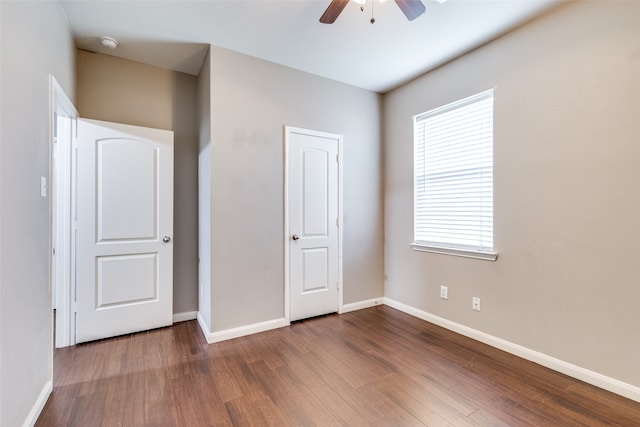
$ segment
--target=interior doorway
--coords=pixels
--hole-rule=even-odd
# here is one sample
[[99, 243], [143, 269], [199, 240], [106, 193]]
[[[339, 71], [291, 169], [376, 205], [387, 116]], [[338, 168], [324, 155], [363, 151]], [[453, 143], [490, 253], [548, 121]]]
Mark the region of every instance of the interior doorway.
[[285, 304], [286, 318], [291, 321], [337, 312], [342, 308], [342, 208], [341, 185], [342, 136], [333, 134], [291, 127], [285, 127]]

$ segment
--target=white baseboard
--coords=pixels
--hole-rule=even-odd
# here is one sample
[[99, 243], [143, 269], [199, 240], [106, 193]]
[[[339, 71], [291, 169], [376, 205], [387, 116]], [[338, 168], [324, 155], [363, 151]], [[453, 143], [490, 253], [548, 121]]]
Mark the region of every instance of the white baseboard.
[[379, 305], [384, 304], [384, 298], [382, 297], [361, 301], [353, 303], [345, 304], [342, 307], [339, 311], [339, 315], [345, 313], [362, 309], [368, 308]]
[[173, 316], [173, 324], [185, 321], [193, 320], [197, 318], [197, 311], [189, 311], [191, 312], [174, 313]]
[[384, 298], [384, 304], [426, 321], [432, 323], [512, 354], [598, 387], [638, 402], [640, 402], [640, 388], [572, 364], [556, 358], [505, 340], [437, 316], [388, 298]]
[[[284, 318], [277, 319], [216, 332], [209, 332], [205, 321], [198, 312], [193, 312], [193, 318], [197, 318], [198, 322], [205, 337], [208, 343], [213, 343], [266, 331], [282, 327], [289, 326], [290, 323]], [[340, 314], [384, 304], [384, 297], [371, 299], [343, 305], [339, 312]], [[178, 321], [176, 318], [178, 314], [174, 315], [174, 323]], [[191, 315], [191, 313], [182, 313], [179, 315]], [[191, 320], [191, 317], [182, 319], [183, 320]]]
[[210, 333], [209, 331], [209, 327], [199, 311], [197, 313], [196, 317], [201, 330], [204, 336], [208, 343], [212, 343], [207, 338]]
[[244, 336], [262, 332], [282, 327], [289, 326], [290, 323], [284, 318], [277, 319], [239, 327], [215, 332], [206, 332], [206, 326], [203, 319], [198, 314], [198, 319], [202, 330], [203, 330], [206, 339], [209, 344], [223, 341]]
[[28, 415], [23, 424], [23, 427], [33, 427], [42, 411], [52, 391], [52, 382], [50, 379], [44, 386], [34, 405]]
[[[262, 332], [291, 325], [287, 318], [282, 318], [215, 332], [208, 332], [208, 326], [198, 311], [185, 313], [174, 314], [174, 323], [180, 321], [189, 320], [196, 318], [205, 337], [209, 344]], [[381, 297], [372, 299], [343, 305], [339, 312], [340, 314], [384, 304], [384, 298]], [[179, 315], [181, 320], [177, 320]]]

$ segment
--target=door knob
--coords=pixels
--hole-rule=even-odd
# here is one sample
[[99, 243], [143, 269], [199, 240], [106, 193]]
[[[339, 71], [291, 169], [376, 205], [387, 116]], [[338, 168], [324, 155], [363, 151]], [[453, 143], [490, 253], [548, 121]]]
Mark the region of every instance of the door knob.
[[300, 235], [294, 234], [293, 233], [292, 238], [295, 241], [299, 240], [300, 237], [298, 236]]
[[165, 235], [162, 239], [163, 242], [166, 243], [170, 242], [171, 238], [170, 237]]

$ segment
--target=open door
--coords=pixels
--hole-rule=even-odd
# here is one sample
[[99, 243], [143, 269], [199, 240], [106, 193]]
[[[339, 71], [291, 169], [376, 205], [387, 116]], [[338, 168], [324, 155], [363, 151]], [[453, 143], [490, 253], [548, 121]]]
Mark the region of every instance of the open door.
[[173, 308], [173, 247], [172, 243], [173, 223], [173, 132], [93, 120], [79, 119], [78, 126], [76, 177], [76, 343], [171, 325]]

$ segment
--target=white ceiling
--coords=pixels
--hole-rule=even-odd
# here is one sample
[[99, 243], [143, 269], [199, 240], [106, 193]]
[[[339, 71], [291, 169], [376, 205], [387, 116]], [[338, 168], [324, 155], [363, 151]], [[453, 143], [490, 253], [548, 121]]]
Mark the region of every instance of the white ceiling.
[[[319, 24], [319, 19], [331, 0], [179, 0], [152, 1], [136, 0], [61, 0], [79, 48], [105, 53], [195, 75], [199, 73], [208, 43], [377, 92], [385, 92], [474, 48], [558, 5], [564, 0], [449, 0], [442, 4], [434, 0], [422, 0], [427, 8], [426, 13], [412, 22], [408, 21], [394, 2], [375, 3], [375, 24], [370, 24], [371, 0], [363, 13], [357, 4], [350, 2], [333, 25]], [[111, 51], [101, 46], [97, 38], [103, 34], [120, 40], [120, 47]]]

